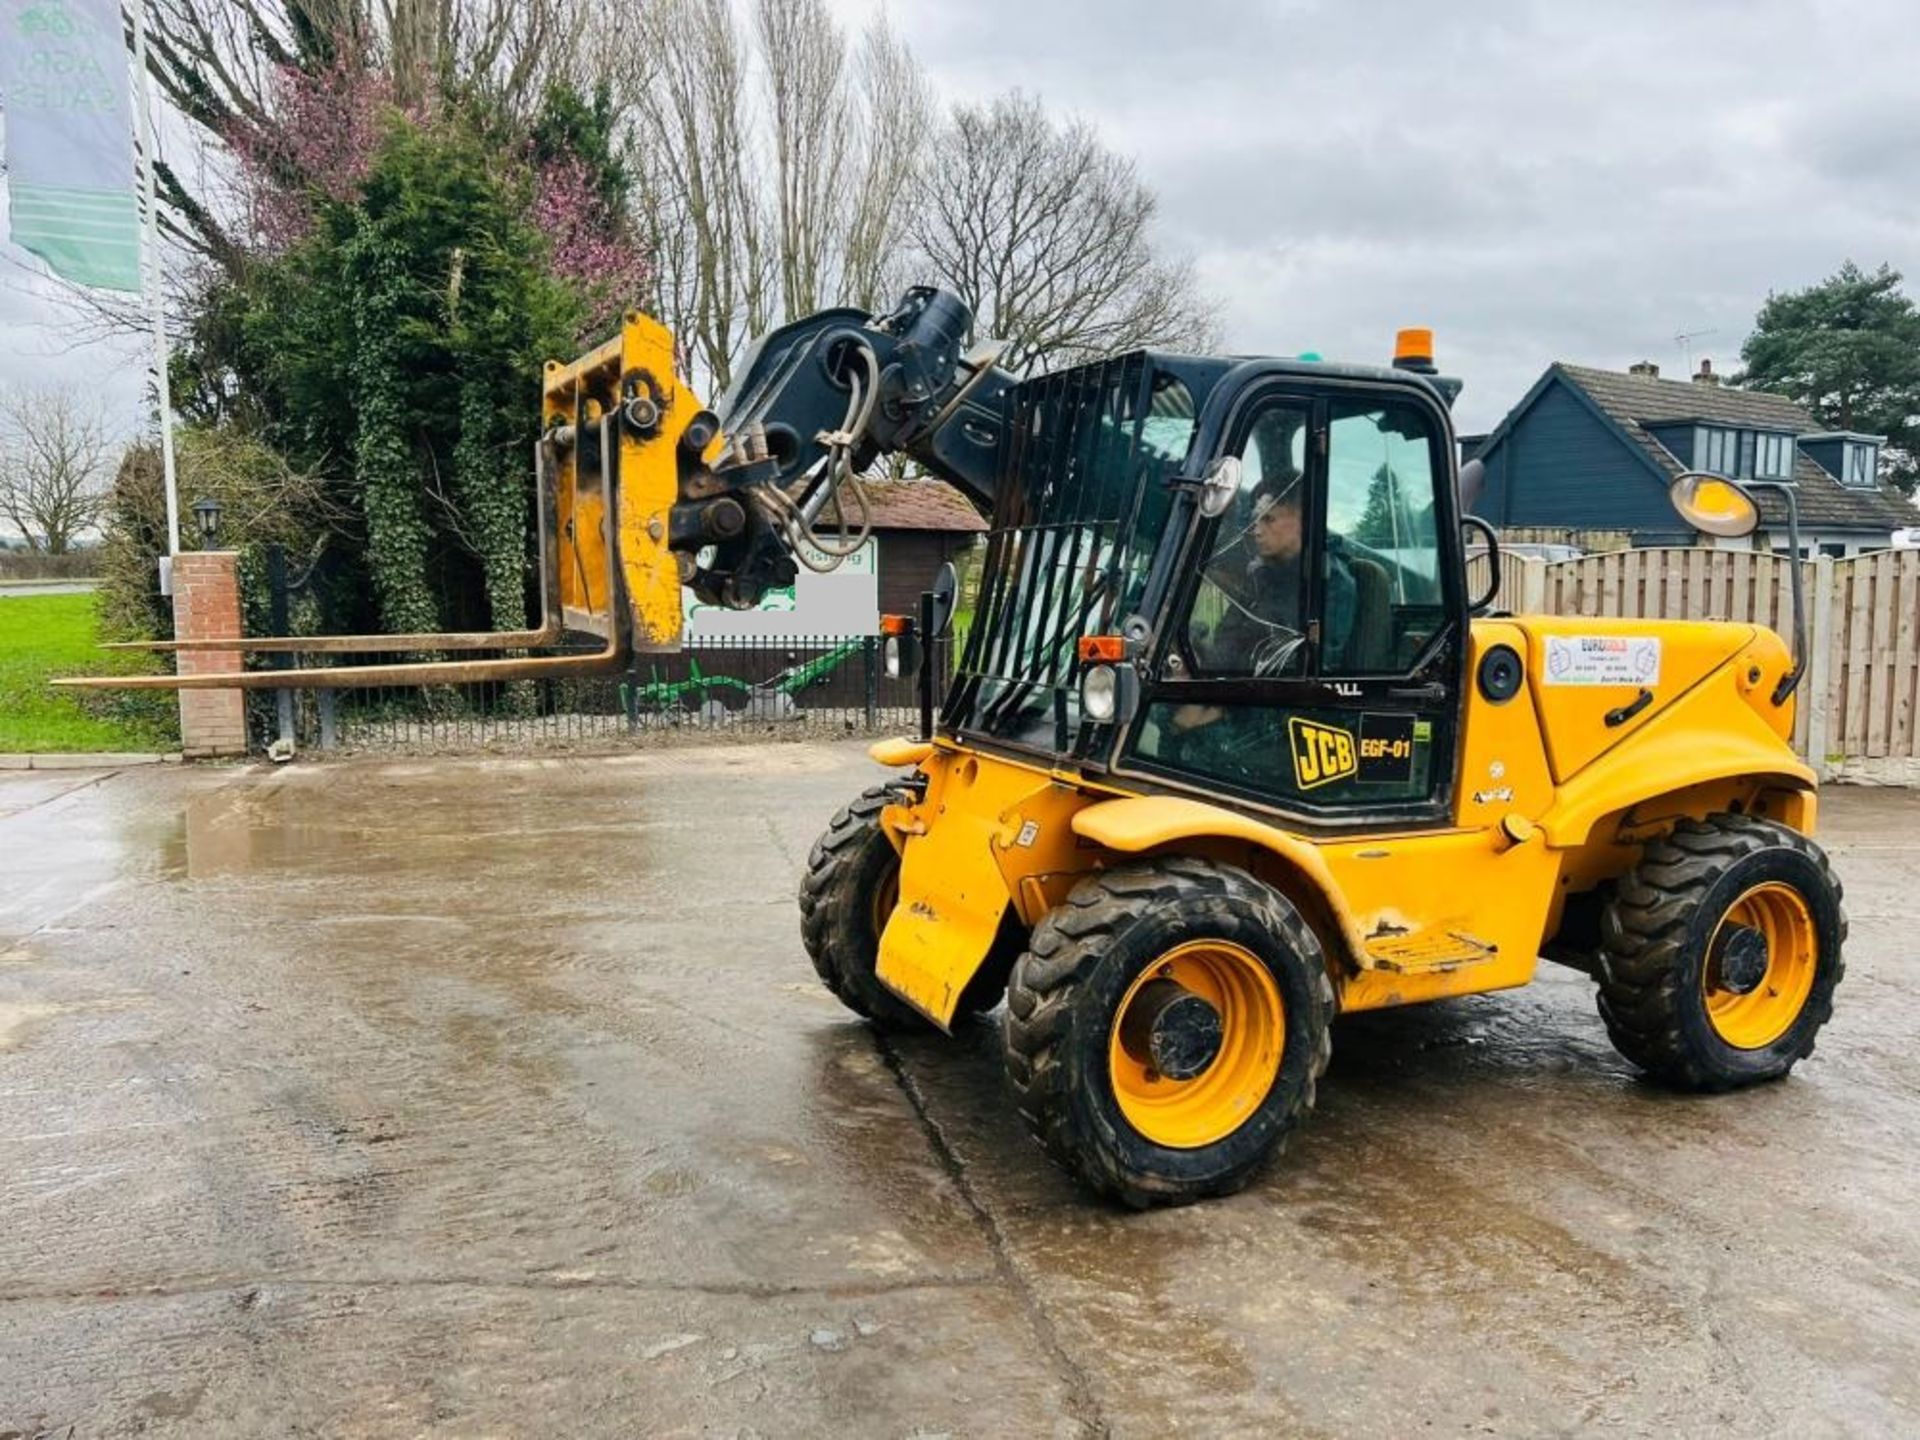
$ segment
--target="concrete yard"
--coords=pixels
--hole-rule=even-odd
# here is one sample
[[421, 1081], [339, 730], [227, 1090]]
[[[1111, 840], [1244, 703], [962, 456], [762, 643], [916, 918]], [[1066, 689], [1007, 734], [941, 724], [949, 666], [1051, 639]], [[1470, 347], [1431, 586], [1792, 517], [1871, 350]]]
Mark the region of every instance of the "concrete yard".
[[683, 748], [624, 756], [0, 774], [0, 1436], [479, 1435], [1911, 1435], [1920, 1432], [1920, 966], [1920, 793], [1832, 788], [1824, 829], [1849, 892], [1849, 972], [1819, 1051], [1784, 1084], [1710, 1100], [1651, 1089], [1607, 1045], [1585, 977], [1550, 965], [1528, 990], [1341, 1023], [1318, 1111], [1278, 1168], [1233, 1200], [1137, 1216], [1090, 1203], [1025, 1139], [1003, 1091], [992, 1027], [949, 1040], [880, 1040], [819, 988], [798, 943], [793, 892], [806, 851], [826, 815], [878, 773], [856, 745]]

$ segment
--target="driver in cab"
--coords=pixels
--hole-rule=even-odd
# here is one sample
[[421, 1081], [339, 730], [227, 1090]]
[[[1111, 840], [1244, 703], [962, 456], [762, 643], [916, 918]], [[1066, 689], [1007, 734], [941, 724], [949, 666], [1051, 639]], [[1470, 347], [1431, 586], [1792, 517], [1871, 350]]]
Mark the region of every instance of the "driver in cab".
[[[1300, 650], [1305, 629], [1302, 614], [1305, 593], [1303, 487], [1298, 472], [1283, 471], [1262, 479], [1251, 492], [1251, 519], [1244, 532], [1216, 550], [1206, 577], [1224, 603], [1224, 613], [1198, 654], [1204, 673], [1219, 676], [1274, 676], [1299, 671], [1304, 658]], [[1326, 655], [1337, 658], [1344, 652], [1353, 624], [1356, 584], [1346, 560], [1341, 536], [1329, 535], [1321, 644]], [[1226, 712], [1218, 705], [1184, 704], [1170, 717], [1177, 732], [1217, 723]]]

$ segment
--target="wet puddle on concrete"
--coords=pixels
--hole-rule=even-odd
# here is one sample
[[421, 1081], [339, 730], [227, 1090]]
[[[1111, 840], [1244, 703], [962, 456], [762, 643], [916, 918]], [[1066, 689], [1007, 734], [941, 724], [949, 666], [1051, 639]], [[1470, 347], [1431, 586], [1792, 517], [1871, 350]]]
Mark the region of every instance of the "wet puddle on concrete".
[[[0, 1159], [18, 1181], [0, 1193], [0, 1264], [21, 1294], [0, 1322], [0, 1374], [26, 1378], [36, 1415], [175, 1434], [257, 1434], [249, 1419], [298, 1412], [330, 1432], [511, 1432], [529, 1411], [577, 1432], [643, 1415], [670, 1428], [801, 1433], [1408, 1433], [1417, 1430], [1807, 1433], [1842, 1415], [1861, 1433], [1912, 1433], [1920, 1399], [1907, 1359], [1920, 1344], [1920, 1235], [1909, 1206], [1920, 1109], [1902, 1047], [1915, 1028], [1913, 962], [1897, 922], [1862, 927], [1860, 1006], [1790, 1083], [1723, 1099], [1675, 1099], [1638, 1082], [1605, 1042], [1585, 980], [1553, 971], [1526, 992], [1341, 1022], [1318, 1111], [1274, 1170], [1237, 1198], [1137, 1217], [1094, 1204], [1048, 1164], [1012, 1112], [993, 1030], [879, 1042], [818, 987], [794, 934], [794, 874], [817, 825], [869, 777], [856, 753], [767, 746], [717, 757], [318, 766], [98, 787], [4, 821], [33, 874], [30, 937], [0, 934]], [[1916, 870], [1891, 824], [1861, 827], [1860, 894], [1898, 897]]]

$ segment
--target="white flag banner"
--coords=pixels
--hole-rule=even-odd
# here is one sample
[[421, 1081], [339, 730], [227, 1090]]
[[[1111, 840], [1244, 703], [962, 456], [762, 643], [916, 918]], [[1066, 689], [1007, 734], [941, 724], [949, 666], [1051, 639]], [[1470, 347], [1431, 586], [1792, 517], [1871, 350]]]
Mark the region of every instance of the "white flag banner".
[[128, 68], [119, 0], [0, 0], [0, 101], [5, 107], [10, 240], [42, 258], [55, 273], [76, 283], [133, 292], [141, 291], [139, 219], [135, 195]]

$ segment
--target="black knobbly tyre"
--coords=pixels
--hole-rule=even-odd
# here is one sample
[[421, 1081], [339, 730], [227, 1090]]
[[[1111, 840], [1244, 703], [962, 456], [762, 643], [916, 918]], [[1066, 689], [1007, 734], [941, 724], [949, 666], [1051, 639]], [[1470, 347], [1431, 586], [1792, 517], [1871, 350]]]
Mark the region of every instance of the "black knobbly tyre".
[[1599, 1009], [1614, 1045], [1632, 1062], [1667, 1084], [1687, 1090], [1720, 1091], [1785, 1075], [1813, 1049], [1818, 1031], [1831, 1016], [1834, 991], [1844, 974], [1842, 951], [1847, 932], [1841, 885], [1819, 845], [1783, 825], [1749, 816], [1718, 814], [1703, 820], [1682, 820], [1667, 837], [1649, 845], [1602, 915], [1602, 945], [1597, 967]]
[[1009, 981], [1005, 1042], [1006, 1070], [1029, 1130], [1053, 1159], [1097, 1192], [1138, 1208], [1228, 1194], [1242, 1187], [1272, 1158], [1313, 1104], [1316, 1084], [1328, 1064], [1334, 995], [1319, 942], [1287, 898], [1240, 870], [1191, 857], [1170, 857], [1091, 874], [1037, 926]]
[[822, 982], [847, 1007], [885, 1029], [933, 1029], [932, 1023], [888, 989], [876, 976], [879, 940], [898, 893], [900, 858], [878, 823], [881, 810], [891, 802], [890, 786], [872, 786], [835, 815], [811, 850], [800, 891], [802, 941]]
[[[892, 801], [891, 787], [883, 785], [869, 789], [836, 814], [811, 850], [800, 893], [802, 939], [821, 981], [849, 1008], [883, 1028], [909, 1030], [938, 1028], [877, 978], [879, 939], [898, 898], [900, 858], [878, 823], [881, 810]], [[953, 1019], [956, 1024], [994, 1009], [1004, 992], [1007, 975], [1026, 937], [1010, 908], [990, 951], [960, 995]]]

